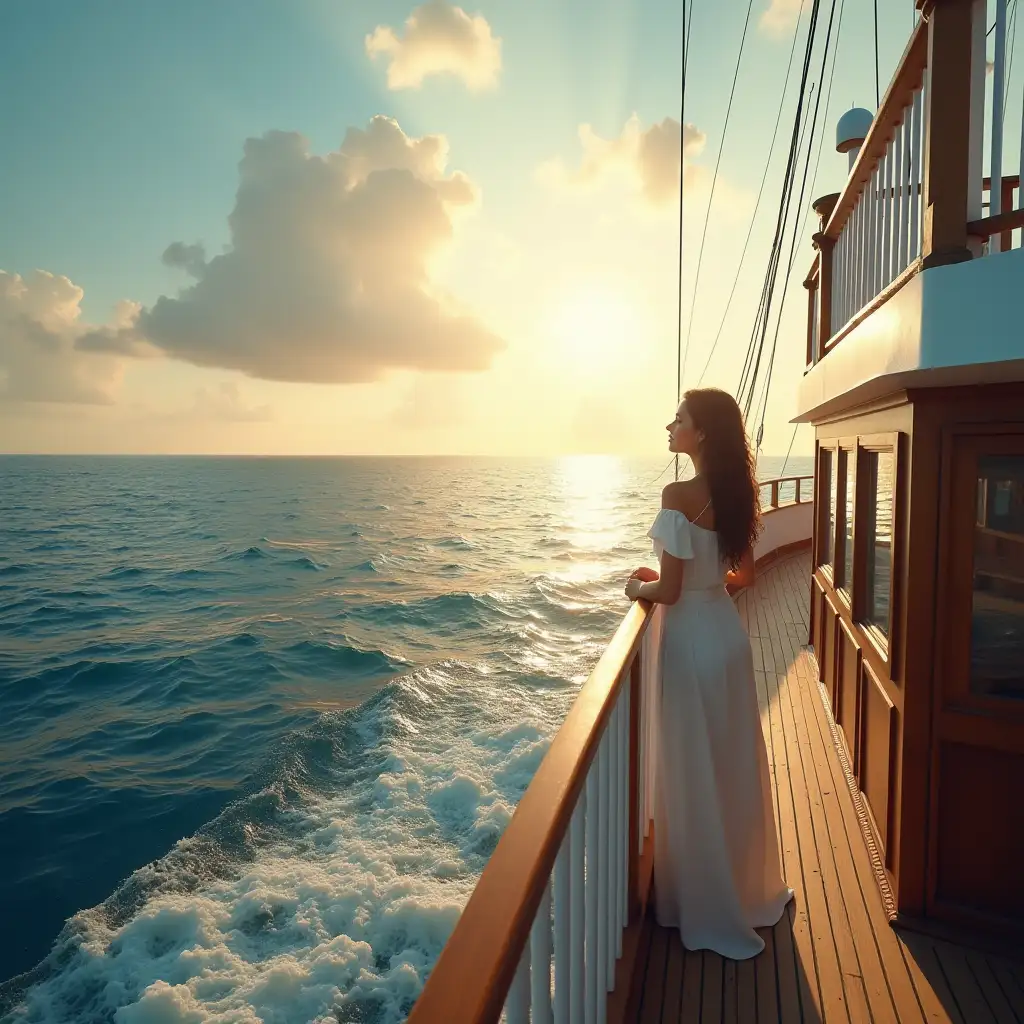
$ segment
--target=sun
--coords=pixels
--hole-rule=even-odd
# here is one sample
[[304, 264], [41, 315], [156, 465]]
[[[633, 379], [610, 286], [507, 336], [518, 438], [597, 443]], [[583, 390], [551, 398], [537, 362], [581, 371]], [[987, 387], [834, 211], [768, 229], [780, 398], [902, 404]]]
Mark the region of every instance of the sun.
[[621, 295], [588, 287], [573, 294], [557, 308], [552, 320], [551, 333], [560, 353], [576, 372], [587, 377], [604, 377], [627, 366], [635, 349], [639, 323], [634, 309]]

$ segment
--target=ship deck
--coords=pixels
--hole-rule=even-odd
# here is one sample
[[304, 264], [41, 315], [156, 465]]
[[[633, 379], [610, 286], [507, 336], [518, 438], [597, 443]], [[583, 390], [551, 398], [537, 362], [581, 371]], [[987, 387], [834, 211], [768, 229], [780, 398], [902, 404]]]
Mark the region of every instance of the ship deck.
[[685, 951], [676, 932], [651, 926], [639, 955], [634, 991], [640, 991], [636, 1020], [645, 1024], [673, 1021], [742, 1024], [773, 1022], [956, 1022], [960, 1024], [1024, 1024], [1024, 965], [1012, 959], [890, 926], [860, 826], [857, 807], [833, 739], [817, 678], [817, 665], [807, 648], [810, 555], [801, 553], [775, 565], [737, 600], [753, 644], [762, 718], [772, 769], [776, 813], [786, 879], [797, 895], [779, 925], [761, 931], [767, 947], [756, 959], [736, 962], [710, 952]]

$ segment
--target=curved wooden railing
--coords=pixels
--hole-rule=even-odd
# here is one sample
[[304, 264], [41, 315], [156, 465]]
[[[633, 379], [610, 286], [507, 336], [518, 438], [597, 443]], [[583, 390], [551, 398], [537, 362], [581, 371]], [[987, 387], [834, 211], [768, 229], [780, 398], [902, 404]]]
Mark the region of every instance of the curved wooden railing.
[[[409, 1016], [409, 1024], [494, 1024], [505, 1011], [510, 1024], [624, 1020], [652, 880], [653, 833], [647, 738], [653, 726], [652, 675], [644, 669], [654, 607], [638, 601], [631, 606], [574, 703], [500, 839]], [[762, 482], [771, 495], [765, 516], [780, 515], [811, 498], [814, 488], [802, 486], [811, 478], [796, 476]], [[784, 491], [792, 483], [795, 499], [787, 502]]]
[[[801, 475], [776, 478], [768, 481], [764, 481], [759, 484], [762, 510], [768, 512], [790, 504], [801, 504], [813, 501], [813, 475]], [[769, 493], [765, 502], [765, 492], [766, 488]]]

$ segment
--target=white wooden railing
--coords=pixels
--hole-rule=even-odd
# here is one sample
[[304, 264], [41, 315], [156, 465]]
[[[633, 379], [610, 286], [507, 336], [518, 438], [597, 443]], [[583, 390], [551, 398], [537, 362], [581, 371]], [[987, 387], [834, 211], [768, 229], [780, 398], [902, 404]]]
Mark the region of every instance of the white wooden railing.
[[[822, 221], [813, 239], [818, 252], [804, 285], [812, 292], [808, 305], [807, 364], [810, 368], [918, 272], [1011, 249], [1024, 226], [1024, 198], [1019, 187], [1020, 173], [1006, 170], [1008, 144], [1020, 147], [1024, 165], [1024, 127], [1006, 123], [1004, 100], [1010, 63], [1007, 44], [1007, 0], [915, 0], [922, 14], [856, 158], [842, 193], [820, 198], [815, 206]], [[986, 46], [994, 46], [989, 75]]]
[[[972, 184], [973, 191], [972, 206], [990, 217], [996, 217], [1024, 208], [1024, 201], [1019, 197], [1015, 205], [1014, 196], [1019, 180], [1018, 174], [1006, 175], [1007, 149], [1007, 137], [1005, 113], [1009, 67], [1007, 48], [1007, 0], [992, 0], [992, 4], [980, 6], [993, 7], [991, 33], [994, 50], [990, 76], [991, 86], [991, 105], [984, 104], [984, 79], [979, 69], [976, 74], [975, 117], [983, 108], [987, 111], [983, 121], [983, 138], [979, 134], [978, 145], [987, 148], [990, 174], [981, 188], [976, 179]], [[991, 234], [987, 239], [987, 253], [997, 253], [1012, 247], [1012, 231]], [[1024, 169], [1024, 107], [1022, 107], [1022, 123], [1020, 127], [1018, 171]], [[982, 194], [988, 192], [987, 210], [983, 210]]]
[[[572, 811], [570, 827], [559, 848], [553, 874], [544, 886], [541, 900], [504, 1006], [507, 1024], [549, 1024], [554, 1021], [605, 1024], [608, 994], [615, 988], [616, 963], [623, 953], [623, 934], [628, 922], [629, 798], [629, 752], [630, 712], [629, 687], [622, 685], [582, 791]], [[647, 771], [640, 770], [639, 819], [641, 825], [633, 839], [638, 858], [650, 829], [651, 809], [648, 802]], [[640, 684], [640, 765], [644, 767], [651, 723], [649, 685]]]
[[870, 179], [857, 197], [851, 213], [842, 228], [834, 245], [832, 268], [832, 324], [839, 329], [906, 270], [921, 254], [923, 209], [922, 205], [924, 112], [926, 108], [928, 75], [926, 68], [922, 80], [912, 88], [908, 102], [903, 106], [881, 158], [873, 168]]

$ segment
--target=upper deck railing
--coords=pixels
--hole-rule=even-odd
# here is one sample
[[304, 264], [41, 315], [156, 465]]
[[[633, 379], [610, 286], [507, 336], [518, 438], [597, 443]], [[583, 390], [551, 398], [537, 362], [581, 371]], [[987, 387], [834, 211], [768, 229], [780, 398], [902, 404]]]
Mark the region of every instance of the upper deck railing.
[[[1007, 134], [1003, 103], [1007, 68], [1006, 39], [1006, 0], [995, 0], [995, 58], [990, 70], [986, 57], [987, 4], [976, 0], [916, 0], [921, 15], [841, 193], [823, 198], [815, 205], [821, 221], [813, 240], [817, 253], [804, 283], [808, 290], [807, 365], [814, 364], [919, 271], [932, 266], [960, 262], [1014, 247], [1014, 232], [1024, 226], [1024, 199], [1020, 194], [1018, 173], [1004, 173], [1004, 138]], [[986, 81], [991, 80], [992, 101], [986, 105]], [[982, 176], [987, 154], [990, 176]]]
[[[658, 634], [653, 606], [633, 603], [565, 719], [495, 849], [411, 1013], [408, 1024], [492, 1024], [505, 1012], [509, 1024], [624, 1021], [631, 978], [653, 876], [653, 767], [647, 755], [655, 719], [653, 664]], [[763, 482], [765, 516], [781, 516], [813, 499], [812, 477], [789, 477]]]

